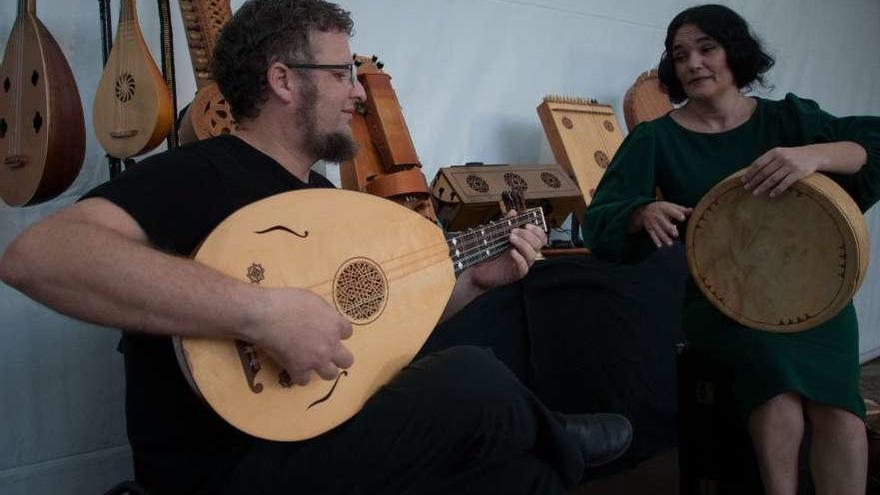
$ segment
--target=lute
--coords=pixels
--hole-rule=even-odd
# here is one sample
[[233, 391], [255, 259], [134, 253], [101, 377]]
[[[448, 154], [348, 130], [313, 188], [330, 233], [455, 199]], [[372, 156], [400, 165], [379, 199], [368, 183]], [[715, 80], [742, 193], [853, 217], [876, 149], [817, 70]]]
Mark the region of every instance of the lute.
[[195, 260], [230, 276], [263, 287], [306, 287], [322, 297], [352, 323], [355, 332], [344, 344], [355, 356], [354, 365], [340, 374], [335, 381], [323, 381], [316, 374], [307, 386], [293, 386], [287, 373], [258, 348], [246, 342], [198, 338], [174, 338], [179, 362], [191, 385], [218, 414], [235, 427], [253, 436], [280, 441], [306, 440], [333, 428], [357, 413], [370, 396], [412, 360], [434, 328], [445, 307], [459, 272], [508, 250], [510, 230], [532, 223], [546, 229], [542, 210], [533, 209], [447, 239], [440, 228], [414, 211], [372, 195], [344, 190], [311, 189], [279, 194], [246, 206], [223, 221], [198, 248]]
[[143, 154], [158, 146], [167, 135], [172, 125], [172, 101], [164, 79], [151, 55], [142, 35], [138, 20], [135, 0], [121, 0], [118, 26], [114, 42], [96, 92], [93, 107], [93, 123], [98, 141], [111, 156], [123, 159]]
[[85, 133], [82, 108], [78, 91], [72, 72], [58, 44], [36, 15], [36, 0], [19, 0], [17, 17], [8, 40], [0, 73], [0, 149], [4, 160], [0, 167], [0, 196], [9, 206], [24, 206], [36, 204], [53, 198], [67, 189], [76, 177], [82, 165], [85, 152]]

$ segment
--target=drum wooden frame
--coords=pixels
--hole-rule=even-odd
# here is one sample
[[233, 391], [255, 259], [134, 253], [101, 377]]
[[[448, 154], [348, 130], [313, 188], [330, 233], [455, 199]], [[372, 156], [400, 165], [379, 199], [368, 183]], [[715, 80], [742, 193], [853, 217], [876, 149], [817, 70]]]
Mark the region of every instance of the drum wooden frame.
[[868, 231], [861, 211], [845, 191], [831, 179], [816, 173], [801, 180], [778, 197], [756, 196], [743, 188], [741, 178], [746, 170], [740, 170], [713, 187], [696, 206], [689, 219], [686, 240], [688, 265], [695, 283], [714, 306], [727, 316], [750, 328], [782, 333], [803, 331], [821, 324], [834, 316], [849, 303], [863, 280], [869, 260]]

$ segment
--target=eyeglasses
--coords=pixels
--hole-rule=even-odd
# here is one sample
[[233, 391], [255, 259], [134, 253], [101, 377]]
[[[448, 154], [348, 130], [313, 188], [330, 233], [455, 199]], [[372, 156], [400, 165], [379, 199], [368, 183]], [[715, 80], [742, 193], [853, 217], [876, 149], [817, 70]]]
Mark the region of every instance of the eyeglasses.
[[288, 68], [295, 69], [308, 69], [331, 70], [345, 70], [349, 72], [350, 76], [349, 81], [353, 87], [357, 81], [357, 65], [352, 63], [346, 64], [317, 64], [305, 63], [303, 64], [293, 64], [291, 65], [285, 64]]

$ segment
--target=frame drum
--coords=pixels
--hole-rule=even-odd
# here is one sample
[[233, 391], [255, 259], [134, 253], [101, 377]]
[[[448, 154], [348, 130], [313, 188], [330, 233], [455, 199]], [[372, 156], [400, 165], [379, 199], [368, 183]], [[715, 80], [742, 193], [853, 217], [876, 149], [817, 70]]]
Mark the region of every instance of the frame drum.
[[823, 323], [838, 313], [854, 296], [865, 275], [869, 259], [868, 232], [863, 216], [856, 204], [842, 188], [826, 176], [813, 174], [799, 181], [778, 197], [756, 196], [742, 187], [743, 169], [720, 182], [700, 200], [689, 218], [686, 240], [688, 264], [695, 283], [714, 306], [729, 317], [750, 328], [783, 333], [803, 331]]

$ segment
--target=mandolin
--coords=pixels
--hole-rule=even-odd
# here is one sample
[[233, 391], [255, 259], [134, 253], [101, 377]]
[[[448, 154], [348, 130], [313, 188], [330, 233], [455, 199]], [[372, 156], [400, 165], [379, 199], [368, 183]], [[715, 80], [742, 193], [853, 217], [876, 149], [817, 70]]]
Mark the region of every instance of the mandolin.
[[211, 75], [211, 63], [215, 44], [221, 29], [232, 16], [231, 8], [229, 0], [178, 0], [187, 37], [189, 51], [197, 87], [197, 92], [193, 101], [186, 110], [181, 118], [179, 133], [181, 144], [233, 132], [236, 125], [225, 99]]
[[58, 44], [36, 15], [36, 0], [19, 0], [17, 17], [8, 40], [0, 73], [0, 151], [4, 159], [0, 167], [0, 196], [9, 206], [27, 206], [49, 200], [66, 190], [76, 177], [82, 165], [85, 153], [85, 133], [82, 108], [78, 91], [72, 72]]
[[511, 229], [532, 223], [546, 230], [543, 212], [536, 208], [447, 239], [441, 229], [414, 211], [372, 195], [344, 190], [310, 189], [279, 194], [248, 205], [224, 220], [197, 249], [195, 260], [235, 278], [265, 287], [305, 287], [321, 296], [353, 325], [354, 333], [344, 344], [355, 356], [354, 366], [341, 372], [333, 382], [314, 377], [307, 386], [293, 386], [290, 376], [257, 347], [243, 341], [175, 337], [175, 346], [184, 375], [203, 399], [226, 421], [250, 435], [272, 440], [289, 441], [311, 438], [333, 428], [357, 413], [369, 397], [411, 361], [431, 332], [442, 313], [455, 284], [455, 276], [467, 268], [507, 251]]
[[145, 42], [139, 25], [135, 0], [121, 0], [118, 26], [114, 42], [98, 86], [93, 105], [93, 123], [98, 141], [111, 156], [123, 159], [143, 154], [158, 146], [168, 134], [172, 124], [172, 101], [165, 82]]

